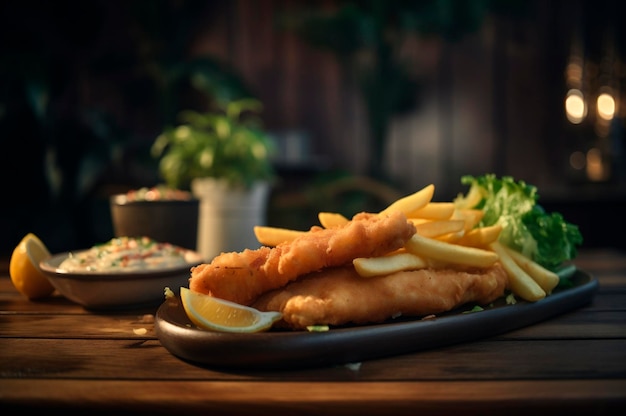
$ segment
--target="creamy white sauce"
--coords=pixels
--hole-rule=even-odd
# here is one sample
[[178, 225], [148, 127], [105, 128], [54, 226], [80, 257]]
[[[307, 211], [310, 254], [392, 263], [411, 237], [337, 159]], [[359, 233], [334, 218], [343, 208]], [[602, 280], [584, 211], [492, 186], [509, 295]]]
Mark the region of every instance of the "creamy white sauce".
[[105, 272], [109, 273], [173, 268], [179, 266], [183, 266], [195, 260], [189, 257], [190, 251], [168, 243], [161, 243], [146, 237], [135, 238], [125, 237], [118, 237], [100, 245], [96, 245], [88, 250], [77, 253], [72, 253], [60, 264], [59, 269], [68, 272]]

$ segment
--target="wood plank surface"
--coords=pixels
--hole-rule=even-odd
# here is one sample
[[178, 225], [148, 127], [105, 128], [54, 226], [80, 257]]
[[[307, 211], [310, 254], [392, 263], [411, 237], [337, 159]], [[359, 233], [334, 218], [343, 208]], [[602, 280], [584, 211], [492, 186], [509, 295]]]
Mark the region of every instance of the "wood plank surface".
[[[34, 313], [22, 314], [0, 313], [0, 337], [55, 338], [92, 338], [115, 339], [156, 339], [154, 328], [154, 314], [141, 314], [105, 315], [85, 314], [80, 316], [78, 322], [76, 314], [48, 314]], [[600, 308], [596, 305], [563, 314], [543, 322], [497, 336], [504, 339], [555, 339], [584, 337], [605, 338], [626, 338], [626, 309], [619, 311], [608, 310]], [[626, 293], [614, 302], [626, 305]]]
[[[266, 379], [296, 380], [351, 380], [357, 377], [360, 381], [403, 380], [482, 380], [600, 378], [626, 378], [626, 339], [592, 339], [564, 340], [491, 340], [468, 343], [382, 359], [365, 361], [355, 370], [348, 366], [293, 371], [263, 370], [250, 371], [213, 368], [187, 363], [168, 353], [157, 340], [18, 339], [10, 338], [2, 340], [0, 363], [3, 378], [137, 379], [233, 379], [262, 377]], [[41, 351], [41, 355], [33, 355], [33, 351]]]
[[[135, 414], [201, 414], [274, 416], [279, 415], [424, 415], [542, 415], [586, 415], [619, 414], [623, 409], [626, 380], [597, 380], [590, 381], [511, 381], [507, 383], [497, 382], [358, 382], [354, 383], [332, 382], [319, 383], [315, 382], [211, 382], [173, 381], [163, 382], [115, 380], [103, 382], [68, 380], [21, 380], [8, 384], [0, 380], [0, 388], [12, 398], [3, 409], [52, 410], [63, 407], [63, 414], [114, 414], [119, 411]], [[145, 403], [150, 403], [150, 408], [146, 411]]]
[[534, 325], [477, 341], [346, 365], [294, 370], [237, 370], [213, 367], [187, 362], [169, 353], [160, 343], [154, 331], [155, 308], [106, 312], [89, 311], [59, 296], [35, 302], [28, 301], [13, 288], [7, 273], [0, 272], [0, 407], [6, 415], [29, 410], [40, 412], [58, 409], [64, 414], [165, 414], [276, 415], [361, 414], [376, 415], [444, 415], [533, 414], [606, 415], [619, 414], [626, 405], [626, 255], [610, 251], [582, 254], [579, 265], [598, 279], [600, 286], [591, 303]]

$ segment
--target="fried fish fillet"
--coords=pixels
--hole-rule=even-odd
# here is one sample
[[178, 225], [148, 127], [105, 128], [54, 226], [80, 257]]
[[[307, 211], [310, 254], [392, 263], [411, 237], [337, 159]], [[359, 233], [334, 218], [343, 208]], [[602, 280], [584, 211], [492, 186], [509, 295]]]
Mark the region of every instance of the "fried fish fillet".
[[263, 311], [280, 311], [283, 315], [282, 326], [296, 330], [301, 330], [312, 325], [336, 325], [378, 323], [397, 316], [421, 316], [440, 313], [451, 310], [469, 302], [475, 302], [482, 305], [487, 304], [502, 296], [508, 284], [508, 276], [499, 262], [487, 269], [461, 271], [452, 269], [426, 269], [393, 273], [389, 275], [369, 278], [361, 278], [352, 266], [338, 267], [312, 273], [279, 289], [263, 294], [251, 306]]
[[249, 305], [260, 295], [270, 290], [280, 288], [303, 275], [326, 268], [340, 266], [351, 263], [354, 258], [379, 256], [401, 248], [415, 232], [415, 227], [402, 212], [395, 212], [385, 216], [371, 213], [360, 213], [344, 226], [326, 229], [315, 227], [305, 234], [288, 243], [284, 243], [272, 248], [265, 247], [255, 250], [246, 249], [242, 252], [223, 253], [215, 258], [209, 263], [202, 264], [192, 269], [189, 284], [191, 290], [245, 305]]

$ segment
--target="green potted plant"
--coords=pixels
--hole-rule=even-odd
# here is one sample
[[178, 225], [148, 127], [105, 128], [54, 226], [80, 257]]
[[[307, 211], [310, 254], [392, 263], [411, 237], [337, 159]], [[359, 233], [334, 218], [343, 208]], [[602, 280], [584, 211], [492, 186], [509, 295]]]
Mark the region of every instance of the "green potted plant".
[[195, 197], [201, 201], [198, 226], [198, 250], [207, 260], [222, 252], [237, 251], [258, 246], [253, 229], [255, 225], [263, 225], [266, 220], [266, 209], [270, 186], [275, 174], [271, 158], [273, 142], [263, 127], [259, 115], [263, 105], [257, 99], [245, 98], [228, 102], [216, 111], [202, 112], [187, 110], [180, 114], [181, 124], [164, 130], [153, 143], [151, 150], [154, 157], [159, 158], [159, 173], [169, 187], [180, 189], [190, 189]]

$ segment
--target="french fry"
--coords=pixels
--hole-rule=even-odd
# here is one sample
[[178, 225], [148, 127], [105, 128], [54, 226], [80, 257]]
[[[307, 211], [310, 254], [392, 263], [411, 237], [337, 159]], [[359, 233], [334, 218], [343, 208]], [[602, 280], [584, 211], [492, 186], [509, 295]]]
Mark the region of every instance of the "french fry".
[[502, 225], [496, 224], [497, 225], [474, 228], [467, 232], [461, 237], [455, 241], [456, 244], [473, 247], [479, 247], [477, 248], [487, 247], [491, 243], [498, 239], [502, 229]]
[[307, 231], [301, 231], [289, 229], [265, 226], [255, 226], [254, 231], [256, 238], [261, 245], [273, 247], [285, 242], [293, 241], [297, 237], [307, 233]]
[[465, 231], [467, 232], [477, 226], [482, 219], [484, 215], [484, 211], [477, 209], [456, 209], [451, 218], [457, 219], [461, 219], [465, 220]]
[[521, 253], [503, 245], [502, 246], [509, 255], [527, 274], [531, 276], [544, 291], [549, 295], [558, 284], [559, 282], [559, 276], [555, 273], [543, 267], [531, 259], [525, 256]]
[[380, 210], [379, 215], [386, 215], [393, 211], [401, 211], [408, 217], [410, 213], [419, 209], [427, 205], [431, 200], [433, 196], [435, 187], [431, 184], [412, 194], [397, 200], [381, 211]]
[[419, 218], [408, 218], [408, 220], [417, 226], [417, 225], [432, 221], [434, 220]]
[[350, 220], [341, 214], [330, 212], [319, 212], [318, 217], [320, 224], [325, 228], [334, 228], [332, 227], [343, 225], [350, 221]]
[[363, 277], [370, 277], [386, 275], [397, 272], [407, 270], [415, 270], [427, 267], [428, 263], [423, 259], [415, 254], [405, 252], [385, 256], [369, 258], [357, 258], [353, 260], [353, 264], [358, 274]]
[[[455, 209], [451, 216], [451, 219], [458, 220], [462, 220], [465, 222], [463, 229], [457, 232], [437, 237], [437, 239], [448, 243], [458, 244], [459, 240], [464, 237], [467, 232], [471, 231], [474, 227], [478, 225], [484, 214], [483, 211], [475, 209]], [[470, 246], [472, 245], [466, 244], [464, 244]]]
[[450, 219], [455, 211], [455, 207], [453, 203], [449, 202], [430, 202], [423, 207], [417, 210], [408, 213], [408, 217], [413, 218], [420, 218], [436, 220], [443, 220]]
[[463, 196], [464, 195], [460, 193], [454, 201], [455, 205], [458, 209], [462, 209], [473, 208], [480, 203], [483, 197], [478, 187], [471, 187], [467, 195]]
[[455, 233], [463, 230], [465, 225], [465, 220], [443, 220], [441, 221], [425, 221], [427, 222], [414, 223], [416, 228], [416, 232], [425, 237], [431, 238], [440, 236], [445, 235], [451, 233]]
[[416, 233], [411, 238], [405, 245], [406, 250], [419, 256], [425, 258], [429, 258], [454, 264], [459, 264], [484, 268], [492, 266], [498, 260], [499, 256], [493, 251], [470, 247], [462, 246], [424, 237]]
[[492, 242], [489, 246], [500, 258], [501, 263], [509, 277], [509, 283], [512, 291], [516, 295], [527, 301], [534, 302], [545, 298], [546, 293], [531, 276], [520, 267], [509, 254], [505, 248], [498, 242]]

